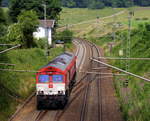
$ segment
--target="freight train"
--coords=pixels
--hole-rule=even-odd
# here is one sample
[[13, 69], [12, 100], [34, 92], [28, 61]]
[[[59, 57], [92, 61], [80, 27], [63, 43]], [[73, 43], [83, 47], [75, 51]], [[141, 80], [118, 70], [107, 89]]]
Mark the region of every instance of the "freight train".
[[72, 88], [76, 80], [76, 61], [77, 57], [74, 55], [70, 53], [66, 52], [58, 56], [53, 60], [39, 70], [36, 74], [36, 90], [37, 108], [39, 110], [45, 108], [64, 108], [64, 107], [67, 102]]

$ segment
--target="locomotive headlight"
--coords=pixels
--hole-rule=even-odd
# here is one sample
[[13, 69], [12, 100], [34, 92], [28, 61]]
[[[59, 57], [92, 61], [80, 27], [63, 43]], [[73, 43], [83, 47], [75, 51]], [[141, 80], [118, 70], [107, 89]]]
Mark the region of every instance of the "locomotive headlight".
[[44, 95], [44, 91], [38, 91], [38, 95]]
[[61, 90], [57, 92], [59, 93], [57, 94], [63, 94], [63, 91]]
[[40, 88], [37, 90], [38, 94], [39, 95], [44, 95], [44, 92], [42, 88]]

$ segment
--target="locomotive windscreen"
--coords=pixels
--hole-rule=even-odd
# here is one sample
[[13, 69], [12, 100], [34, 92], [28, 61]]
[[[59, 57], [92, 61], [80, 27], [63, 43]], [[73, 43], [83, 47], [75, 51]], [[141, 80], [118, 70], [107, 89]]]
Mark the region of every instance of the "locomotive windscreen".
[[39, 75], [39, 82], [41, 83], [45, 83], [49, 82], [49, 75]]
[[63, 76], [61, 75], [53, 75], [52, 78], [53, 82], [63, 82]]

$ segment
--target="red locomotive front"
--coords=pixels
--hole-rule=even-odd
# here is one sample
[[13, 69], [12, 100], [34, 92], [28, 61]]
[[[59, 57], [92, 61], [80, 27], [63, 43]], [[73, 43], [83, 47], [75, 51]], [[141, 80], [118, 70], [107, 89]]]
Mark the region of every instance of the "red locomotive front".
[[56, 107], [62, 108], [66, 104], [72, 88], [74, 83], [75, 83], [76, 71], [76, 56], [75, 56], [72, 54], [68, 53], [64, 53], [57, 57], [52, 61], [45, 66], [40, 69], [36, 75], [36, 86], [37, 104], [37, 109], [40, 109], [50, 107]]

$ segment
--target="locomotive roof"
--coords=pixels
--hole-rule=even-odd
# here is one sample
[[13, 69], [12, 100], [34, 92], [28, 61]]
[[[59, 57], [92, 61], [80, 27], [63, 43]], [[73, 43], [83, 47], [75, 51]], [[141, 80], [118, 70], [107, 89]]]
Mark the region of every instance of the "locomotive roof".
[[64, 53], [56, 57], [54, 60], [50, 61], [47, 65], [42, 68], [44, 68], [49, 66], [57, 68], [64, 71], [68, 65], [69, 65], [72, 60], [74, 56], [75, 55], [65, 52], [67, 53]]

